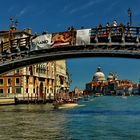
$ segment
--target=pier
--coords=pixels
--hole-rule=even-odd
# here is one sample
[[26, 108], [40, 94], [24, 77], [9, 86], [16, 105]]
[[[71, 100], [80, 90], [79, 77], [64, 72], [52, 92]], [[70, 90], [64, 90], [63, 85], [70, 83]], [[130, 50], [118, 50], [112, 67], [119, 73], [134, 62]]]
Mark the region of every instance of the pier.
[[15, 100], [15, 104], [40, 104], [51, 103], [55, 100], [51, 98], [46, 98], [46, 94], [45, 94], [41, 97], [37, 94], [33, 95], [35, 94], [28, 94], [27, 96], [21, 97], [16, 96], [14, 99]]
[[8, 97], [0, 97], [0, 105], [11, 105], [26, 104], [42, 104], [51, 103], [55, 100], [52, 98], [46, 98], [46, 95], [45, 95], [42, 97], [38, 96], [40, 95], [34, 94], [36, 95], [30, 94], [26, 94], [28, 95], [23, 97], [23, 96]]

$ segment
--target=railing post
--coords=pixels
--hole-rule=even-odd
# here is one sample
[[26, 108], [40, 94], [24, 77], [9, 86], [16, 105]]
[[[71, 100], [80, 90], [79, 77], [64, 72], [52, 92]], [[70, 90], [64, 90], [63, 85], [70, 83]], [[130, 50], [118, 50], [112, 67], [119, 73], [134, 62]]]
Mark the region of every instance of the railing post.
[[108, 37], [109, 43], [113, 42], [111, 40], [111, 33], [110, 31]]
[[98, 42], [98, 35], [96, 33], [95, 40], [97, 44]]
[[139, 35], [137, 35], [136, 39], [136, 43], [139, 43]]
[[125, 35], [126, 34], [122, 33], [122, 42], [125, 43]]

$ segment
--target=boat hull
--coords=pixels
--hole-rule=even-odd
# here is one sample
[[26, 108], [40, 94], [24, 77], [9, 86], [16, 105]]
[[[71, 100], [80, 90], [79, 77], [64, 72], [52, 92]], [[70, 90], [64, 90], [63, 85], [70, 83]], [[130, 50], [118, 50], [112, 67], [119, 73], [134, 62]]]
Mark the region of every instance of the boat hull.
[[79, 105], [76, 103], [66, 103], [62, 104], [53, 104], [55, 109], [56, 107], [57, 109], [60, 108], [73, 108]]

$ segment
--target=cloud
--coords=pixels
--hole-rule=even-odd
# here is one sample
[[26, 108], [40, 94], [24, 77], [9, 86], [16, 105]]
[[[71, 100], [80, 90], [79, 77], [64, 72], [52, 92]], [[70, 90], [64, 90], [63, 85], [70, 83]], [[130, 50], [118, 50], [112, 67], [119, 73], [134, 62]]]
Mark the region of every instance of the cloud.
[[80, 7], [79, 5], [79, 8], [74, 8], [68, 12], [70, 13], [68, 14], [72, 14], [82, 10], [88, 9], [90, 7], [96, 4], [98, 4], [106, 0], [93, 0], [95, 1], [90, 1]]
[[29, 7], [25, 7], [21, 10], [20, 11], [17, 15], [17, 17], [20, 17], [29, 11]]
[[135, 16], [139, 16], [140, 14], [140, 10], [139, 9], [135, 9], [134, 12], [132, 11], [134, 13], [131, 13]]
[[86, 18], [94, 15], [94, 13], [92, 12], [90, 13], [88, 13], [82, 16], [82, 18]]
[[118, 3], [119, 2], [115, 1], [109, 5], [105, 10], [106, 13], [110, 13], [114, 8], [114, 6], [115, 8]]
[[15, 6], [11, 6], [8, 10], [9, 13], [13, 12], [13, 11], [15, 8]]
[[57, 25], [58, 28], [62, 26], [61, 22], [60, 24], [59, 22]]
[[70, 5], [65, 5], [61, 11], [61, 12], [65, 12], [69, 10], [71, 8], [72, 4], [68, 4]]

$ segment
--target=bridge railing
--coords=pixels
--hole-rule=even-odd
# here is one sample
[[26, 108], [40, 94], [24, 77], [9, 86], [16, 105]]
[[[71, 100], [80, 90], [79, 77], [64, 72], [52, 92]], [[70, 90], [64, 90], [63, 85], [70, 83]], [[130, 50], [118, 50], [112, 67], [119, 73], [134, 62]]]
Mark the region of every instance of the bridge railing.
[[[109, 43], [119, 46], [121, 43], [129, 47], [135, 47], [140, 41], [140, 27], [133, 27], [125, 26], [121, 25], [123, 26], [109, 27], [101, 27], [86, 29], [81, 29], [79, 30], [80, 34], [78, 34], [78, 30], [72, 29], [74, 30], [70, 30], [63, 32], [48, 34], [47, 33], [45, 37], [38, 36], [40, 37], [39, 39], [41, 40], [36, 40], [39, 45], [45, 43], [46, 43], [43, 47], [38, 48], [40, 49], [48, 49], [48, 51], [52, 49], [52, 47], [55, 51], [59, 51], [60, 48], [76, 49], [82, 49], [83, 46], [89, 46], [90, 50], [96, 48], [93, 46], [99, 46], [98, 49], [102, 46], [108, 46]], [[6, 57], [10, 58], [19, 55], [23, 54], [22, 56], [25, 54], [32, 54], [29, 52], [35, 51], [35, 49], [31, 49], [32, 45], [32, 41], [31, 37], [21, 37], [23, 38], [10, 39], [10, 40], [5, 42], [1, 42], [0, 51], [0, 58]], [[60, 42], [64, 40], [66, 42]], [[99, 44], [99, 43], [104, 43], [100, 45]], [[82, 33], [83, 37], [79, 35], [81, 35]], [[83, 40], [86, 38], [88, 40]], [[132, 43], [136, 43], [134, 44], [132, 46]], [[42, 39], [46, 39], [47, 40], [42, 40]], [[80, 40], [79, 42], [76, 40]], [[111, 45], [112, 47], [113, 49], [113, 45]], [[118, 48], [121, 49], [121, 48], [122, 47]]]
[[0, 53], [3, 54], [12, 53], [16, 53], [18, 51], [25, 51], [30, 49], [30, 37], [23, 37], [25, 38], [20, 38], [12, 39], [8, 41], [4, 42], [3, 41], [1, 42]]
[[124, 42], [122, 41], [131, 42], [139, 42], [140, 36], [140, 27], [129, 27], [121, 26], [117, 26], [115, 27], [102, 27], [92, 28], [90, 34], [92, 42], [92, 43], [101, 42]]

